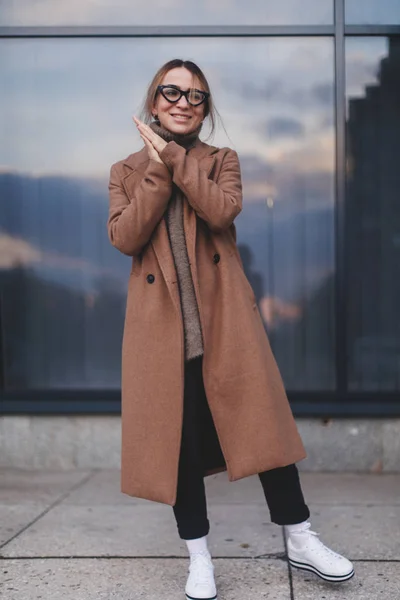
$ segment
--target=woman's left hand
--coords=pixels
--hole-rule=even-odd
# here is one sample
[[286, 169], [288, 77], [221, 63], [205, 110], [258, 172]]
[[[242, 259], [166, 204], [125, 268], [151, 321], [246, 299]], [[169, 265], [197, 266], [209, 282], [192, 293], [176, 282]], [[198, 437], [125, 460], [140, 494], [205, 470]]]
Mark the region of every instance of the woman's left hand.
[[141, 135], [149, 141], [157, 152], [160, 154], [167, 144], [167, 142], [154, 132], [149, 126], [142, 122], [136, 117], [132, 117]]

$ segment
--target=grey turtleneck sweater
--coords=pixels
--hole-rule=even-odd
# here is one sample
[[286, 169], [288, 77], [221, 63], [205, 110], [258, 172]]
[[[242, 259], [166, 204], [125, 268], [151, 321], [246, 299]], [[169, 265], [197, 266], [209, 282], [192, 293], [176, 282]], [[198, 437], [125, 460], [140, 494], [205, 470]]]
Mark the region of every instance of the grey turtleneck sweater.
[[[171, 247], [176, 269], [180, 295], [184, 330], [185, 348], [185, 360], [187, 361], [202, 355], [204, 350], [199, 312], [190, 267], [184, 230], [183, 211], [184, 204], [187, 200], [182, 191], [174, 184], [173, 191], [165, 216]], [[151, 123], [151, 128], [167, 142], [174, 141], [185, 148], [187, 152], [194, 146], [198, 137], [199, 130], [185, 136], [181, 135], [176, 135], [162, 128], [158, 123]]]

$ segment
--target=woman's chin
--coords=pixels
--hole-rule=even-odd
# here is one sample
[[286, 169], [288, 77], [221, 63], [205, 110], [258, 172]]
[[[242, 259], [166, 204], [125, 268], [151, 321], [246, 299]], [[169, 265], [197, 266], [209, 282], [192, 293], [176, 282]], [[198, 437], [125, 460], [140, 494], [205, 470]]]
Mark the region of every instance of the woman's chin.
[[166, 126], [166, 128], [171, 132], [177, 134], [185, 134], [190, 133], [194, 130], [193, 128], [193, 124], [190, 122], [184, 121], [186, 122], [181, 122], [181, 123], [174, 120], [170, 121], [169, 120]]

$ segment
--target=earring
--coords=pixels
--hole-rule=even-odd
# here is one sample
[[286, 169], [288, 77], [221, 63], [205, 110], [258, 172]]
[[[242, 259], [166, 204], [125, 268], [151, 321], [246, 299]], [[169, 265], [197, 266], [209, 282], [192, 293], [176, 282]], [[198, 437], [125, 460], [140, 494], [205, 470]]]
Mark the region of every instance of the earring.
[[158, 118], [158, 114], [153, 114], [153, 116], [154, 120], [158, 121], [159, 119]]

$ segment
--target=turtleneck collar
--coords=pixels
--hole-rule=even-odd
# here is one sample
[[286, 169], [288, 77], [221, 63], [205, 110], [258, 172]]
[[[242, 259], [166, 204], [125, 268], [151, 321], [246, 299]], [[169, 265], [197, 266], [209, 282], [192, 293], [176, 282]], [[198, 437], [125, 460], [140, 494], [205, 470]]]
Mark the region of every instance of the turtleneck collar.
[[169, 142], [173, 141], [187, 150], [194, 147], [195, 145], [202, 127], [202, 123], [196, 130], [187, 134], [176, 134], [162, 127], [159, 121], [155, 121], [150, 124], [150, 128], [163, 139], [168, 143]]

